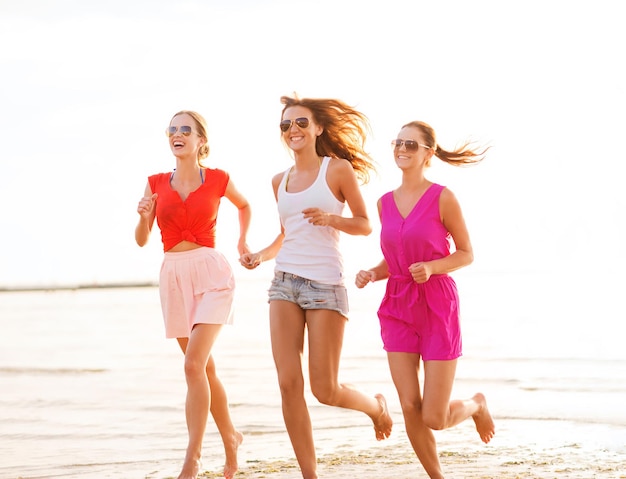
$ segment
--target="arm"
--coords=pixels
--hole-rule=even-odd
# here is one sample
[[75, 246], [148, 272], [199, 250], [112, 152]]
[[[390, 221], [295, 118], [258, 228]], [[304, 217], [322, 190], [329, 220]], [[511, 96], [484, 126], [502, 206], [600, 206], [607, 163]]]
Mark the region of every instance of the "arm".
[[[282, 245], [284, 238], [284, 229], [281, 224], [280, 232], [276, 237], [271, 244], [256, 253], [247, 253], [241, 256], [240, 262], [246, 269], [253, 269], [260, 265], [262, 262], [270, 260], [276, 257]], [[276, 201], [277, 199], [278, 187], [282, 178], [282, 173], [274, 176], [272, 180], [272, 184]]]
[[[362, 288], [369, 283], [381, 280], [387, 279], [389, 275], [388, 265], [384, 257], [376, 266], [367, 270], [362, 270], [357, 273], [355, 283], [358, 288]], [[380, 198], [377, 203], [379, 218], [381, 218], [381, 210], [382, 204]]]
[[135, 229], [135, 239], [138, 245], [142, 247], [148, 242], [151, 232], [155, 217], [156, 211], [155, 207], [156, 205], [157, 194], [152, 194], [152, 193], [149, 183], [145, 187], [144, 195], [139, 202], [137, 209], [137, 211], [140, 216], [139, 220]]
[[238, 191], [233, 182], [229, 180], [224, 196], [238, 209], [240, 232], [239, 240], [237, 246], [240, 257], [250, 252], [246, 239], [251, 220], [251, 208], [246, 198]]
[[443, 258], [422, 263], [414, 263], [409, 269], [415, 281], [421, 283], [427, 281], [432, 274], [446, 274], [452, 272], [470, 264], [473, 262], [473, 251], [469, 235], [461, 209], [460, 205], [456, 197], [449, 189], [445, 188], [442, 192], [440, 198], [440, 207], [441, 221], [451, 235], [455, 246], [455, 251], [451, 254]]
[[253, 269], [260, 265], [263, 262], [275, 258], [279, 251], [284, 238], [284, 234], [281, 227], [281, 233], [276, 237], [272, 243], [258, 252], [245, 254], [240, 258], [240, 262], [246, 269]]
[[357, 273], [355, 281], [355, 285], [359, 288], [363, 288], [365, 286], [369, 283], [377, 281], [386, 279], [389, 277], [389, 273], [388, 266], [384, 258], [379, 264], [372, 268], [368, 270], [362, 270]]
[[338, 200], [347, 202], [353, 217], [345, 217], [338, 215], [329, 214], [317, 208], [308, 208], [303, 211], [305, 218], [308, 218], [310, 223], [319, 226], [330, 226], [345, 233], [353, 235], [369, 235], [372, 230], [363, 198], [361, 194], [357, 179], [351, 164], [345, 160], [332, 159], [329, 166], [328, 177], [328, 184]]

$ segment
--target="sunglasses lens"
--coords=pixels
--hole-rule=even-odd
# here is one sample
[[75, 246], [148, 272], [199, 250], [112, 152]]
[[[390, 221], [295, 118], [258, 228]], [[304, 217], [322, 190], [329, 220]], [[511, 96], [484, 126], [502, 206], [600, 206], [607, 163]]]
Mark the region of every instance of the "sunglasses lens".
[[419, 146], [419, 145], [416, 141], [412, 140], [406, 140], [396, 139], [391, 142], [392, 146], [397, 149], [402, 147], [402, 145], [404, 145], [406, 150], [412, 152], [418, 150]]
[[171, 126], [166, 129], [166, 133], [168, 137], [175, 135], [178, 131], [181, 135], [185, 136], [189, 136], [192, 132], [192, 127], [190, 126], [182, 126], [179, 128], [175, 126]]
[[406, 140], [404, 143], [407, 151], [416, 151], [418, 148], [419, 147], [417, 142], [412, 140]]
[[298, 127], [303, 129], [308, 127], [309, 125], [309, 119], [304, 117], [300, 117], [293, 120], [284, 120], [280, 122], [280, 128], [282, 132], [286, 132], [287, 131], [291, 128], [292, 122], [296, 124]]
[[301, 128], [307, 128], [309, 125], [309, 119], [304, 117], [300, 117], [302, 118], [296, 118], [295, 121], [296, 125]]

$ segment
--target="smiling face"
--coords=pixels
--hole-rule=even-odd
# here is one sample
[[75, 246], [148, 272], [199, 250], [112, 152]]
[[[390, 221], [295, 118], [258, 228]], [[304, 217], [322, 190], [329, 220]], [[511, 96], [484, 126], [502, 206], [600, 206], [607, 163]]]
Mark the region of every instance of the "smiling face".
[[[176, 130], [169, 138], [169, 143], [172, 153], [178, 158], [191, 156], [195, 159], [198, 158], [198, 153], [202, 145], [206, 144], [206, 139], [201, 136], [198, 132], [198, 125], [190, 115], [183, 113], [172, 118], [169, 126]], [[185, 134], [185, 129], [191, 129], [191, 134]]]
[[[283, 113], [282, 121], [288, 120], [291, 121], [291, 125], [286, 131], [282, 132], [282, 137], [289, 148], [296, 152], [301, 152], [307, 149], [311, 149], [315, 151], [316, 138], [322, 133], [323, 129], [320, 125], [316, 124], [313, 118], [312, 112], [307, 108], [298, 105], [286, 108]], [[300, 127], [295, 120], [300, 118], [304, 118], [308, 119], [308, 126], [304, 127]]]
[[424, 168], [430, 166], [430, 160], [433, 154], [433, 149], [426, 147], [422, 132], [419, 128], [411, 126], [406, 126], [400, 130], [397, 138], [404, 141], [412, 141], [418, 144], [418, 149], [410, 152], [407, 148], [405, 143], [398, 147], [394, 147], [394, 155], [395, 161], [398, 167], [403, 170], [414, 168]]

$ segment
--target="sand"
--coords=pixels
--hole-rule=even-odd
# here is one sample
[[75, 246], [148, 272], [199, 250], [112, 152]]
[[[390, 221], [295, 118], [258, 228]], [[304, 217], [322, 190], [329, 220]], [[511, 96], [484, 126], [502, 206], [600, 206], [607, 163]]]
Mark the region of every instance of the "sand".
[[[626, 478], [624, 461], [611, 461], [606, 458], [576, 457], [582, 455], [574, 451], [546, 451], [528, 455], [526, 451], [513, 448], [470, 453], [448, 453], [440, 454], [442, 467], [449, 478], [481, 479], [560, 478]], [[318, 473], [320, 478], [347, 479], [411, 479], [427, 477], [411, 451], [390, 449], [377, 449], [375, 453], [365, 453], [357, 455], [330, 455], [319, 458], [319, 466]], [[297, 479], [301, 477], [295, 460], [288, 460], [244, 465], [235, 478], [258, 479]], [[218, 473], [205, 473], [199, 477], [215, 479], [223, 477]]]
[[[496, 437], [488, 446], [470, 438], [470, 427], [462, 427], [455, 433], [438, 432], [439, 454], [442, 467], [447, 478], [484, 479], [519, 479], [523, 478], [562, 479], [626, 479], [626, 447], [622, 442], [623, 435], [619, 428], [608, 430], [603, 427], [596, 428], [558, 421], [532, 421], [506, 420], [497, 422]], [[405, 437], [399, 435], [391, 443], [377, 443], [367, 451], [352, 452], [347, 449], [318, 457], [320, 479], [416, 479], [427, 478]], [[301, 479], [296, 459], [268, 461], [248, 459], [242, 463], [235, 479]], [[222, 477], [218, 470], [202, 473], [201, 478], [217, 479]]]

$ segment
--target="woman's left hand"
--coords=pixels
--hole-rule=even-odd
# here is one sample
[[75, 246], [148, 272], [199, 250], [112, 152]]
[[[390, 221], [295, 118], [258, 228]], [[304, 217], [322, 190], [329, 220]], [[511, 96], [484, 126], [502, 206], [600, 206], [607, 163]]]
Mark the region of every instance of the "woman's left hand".
[[330, 219], [331, 215], [318, 208], [307, 208], [302, 211], [304, 218], [308, 218], [309, 223], [318, 226], [330, 226]]
[[415, 263], [409, 266], [409, 271], [413, 279], [417, 283], [424, 283], [428, 281], [432, 273], [428, 264], [429, 263], [420, 262], [419, 263]]

